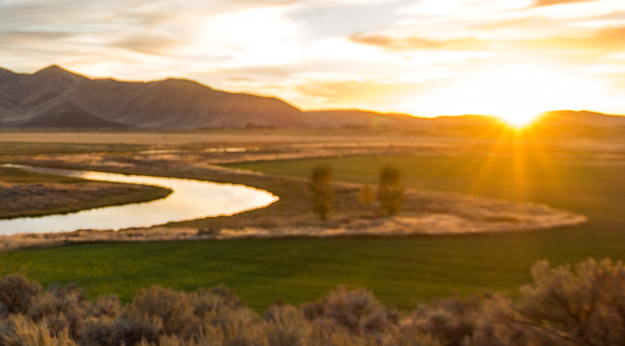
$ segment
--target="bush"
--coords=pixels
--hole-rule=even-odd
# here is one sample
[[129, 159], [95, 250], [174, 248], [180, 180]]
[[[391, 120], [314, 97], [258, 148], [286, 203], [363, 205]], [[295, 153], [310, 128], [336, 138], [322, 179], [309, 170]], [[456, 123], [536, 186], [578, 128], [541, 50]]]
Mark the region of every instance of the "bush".
[[32, 283], [25, 277], [21, 275], [8, 275], [0, 280], [0, 312], [11, 314], [25, 313], [29, 309], [32, 299], [40, 293], [42, 287], [37, 283]]
[[11, 329], [2, 336], [2, 344], [8, 346], [76, 346], [76, 343], [71, 339], [67, 330], [65, 330], [57, 336], [52, 336], [45, 320], [38, 323], [36, 323], [22, 315], [16, 315], [10, 319]]
[[196, 323], [196, 317], [193, 313], [193, 307], [188, 298], [186, 293], [163, 288], [158, 286], [153, 286], [148, 289], [142, 289], [137, 292], [130, 309], [134, 316], [138, 318], [146, 318], [149, 320], [161, 321], [162, 325], [162, 333], [169, 335], [185, 335], [192, 329]]
[[115, 296], [101, 296], [94, 304], [75, 286], [51, 286], [46, 290], [20, 276], [0, 277], [1, 296], [4, 315], [0, 316], [0, 346], [73, 346], [77, 344], [87, 346], [149, 345], [170, 346], [320, 346], [324, 345], [426, 346], [615, 345], [625, 344], [625, 266], [620, 262], [588, 260], [576, 266], [574, 271], [568, 267], [551, 268], [547, 262], [539, 262], [532, 269], [534, 283], [521, 287], [521, 296], [516, 302], [502, 294], [479, 296], [466, 299], [453, 298], [433, 300], [400, 318], [398, 313], [387, 308], [378, 301], [372, 293], [362, 289], [348, 290], [341, 286], [319, 301], [301, 305], [299, 309], [289, 305], [277, 304], [269, 307], [262, 317], [245, 306], [231, 289], [219, 287], [188, 293], [155, 287], [140, 290], [131, 304], [123, 307]]
[[392, 325], [397, 324], [397, 315], [382, 305], [371, 292], [361, 289], [348, 291], [345, 287], [341, 286], [331, 292], [329, 296], [316, 303], [303, 304], [302, 309], [306, 318], [312, 321], [325, 318], [331, 321], [336, 325], [355, 335], [373, 334], [377, 335], [384, 332]]
[[534, 283], [520, 288], [522, 297], [518, 303], [510, 308], [505, 316], [507, 323], [513, 327], [522, 327], [532, 334], [532, 338], [552, 343], [578, 345], [610, 345], [625, 344], [625, 267], [621, 261], [615, 264], [608, 258], [599, 263], [591, 259], [576, 266], [574, 272], [568, 267], [550, 268], [547, 261], [538, 262], [532, 269]]
[[394, 215], [400, 212], [402, 206], [404, 201], [404, 188], [401, 184], [401, 172], [397, 169], [387, 165], [380, 170], [377, 196], [381, 209], [388, 215]]
[[265, 334], [270, 345], [275, 346], [293, 346], [306, 345], [312, 331], [312, 325], [306, 319], [303, 312], [290, 305], [275, 305], [270, 307], [264, 315], [264, 318], [267, 323], [265, 327]]
[[334, 193], [332, 186], [332, 168], [319, 166], [313, 169], [312, 175], [310, 180], [309, 187], [311, 194], [312, 210], [318, 215], [321, 220], [326, 220], [328, 215], [332, 209], [331, 203], [333, 199]]

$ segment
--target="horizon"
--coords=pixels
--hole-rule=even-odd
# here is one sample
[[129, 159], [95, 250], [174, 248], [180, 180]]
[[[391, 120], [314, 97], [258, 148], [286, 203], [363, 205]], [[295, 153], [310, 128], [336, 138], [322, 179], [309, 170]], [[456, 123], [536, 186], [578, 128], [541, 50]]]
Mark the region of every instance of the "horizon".
[[[406, 116], [423, 119], [432, 119], [446, 117], [454, 117], [477, 116], [494, 118], [515, 127], [524, 127], [527, 123], [522, 122], [516, 123], [503, 118], [494, 114], [478, 114], [472, 113], [451, 115], [449, 114], [443, 114], [431, 116], [423, 116], [416, 114], [389, 112], [382, 112], [374, 110], [357, 108], [333, 108], [303, 109], [298, 107], [287, 100], [282, 99], [274, 95], [259, 95], [248, 93], [252, 95], [271, 98], [276, 98], [294, 107], [303, 112], [343, 111], [349, 112], [350, 111], [374, 113], [382, 115], [386, 115], [393, 116], [393, 115]], [[217, 91], [221, 91], [230, 92], [224, 90], [216, 89], [199, 81], [184, 78], [172, 77], [165, 77], [164, 79], [150, 80], [122, 80], [111, 77], [94, 77], [75, 72], [57, 64], [51, 64], [35, 71], [30, 75], [53, 68], [57, 68], [68, 73], [84, 77], [91, 80], [112, 79], [118, 82], [133, 83], [150, 83], [163, 81], [172, 79], [177, 80], [183, 80], [199, 84]], [[625, 117], [625, 114], [614, 114], [604, 113], [592, 110], [584, 109], [575, 110], [573, 109], [554, 109], [540, 112], [537, 116], [531, 119], [533, 121], [548, 113], [561, 112], [575, 112], [580, 113], [584, 112], [602, 114], [600, 115]], [[0, 70], [2, 69], [19, 74], [26, 74], [19, 72], [13, 71], [0, 66]]]
[[625, 36], [625, 4], [616, 0], [464, 0], [432, 1], [378, 0], [304, 1], [249, 1], [231, 0], [210, 3], [187, 1], [181, 6], [162, 1], [108, 2], [104, 4], [88, 1], [77, 4], [66, 1], [52, 3], [26, 2], [0, 2], [0, 33], [5, 41], [0, 50], [5, 68], [22, 73], [30, 73], [53, 64], [96, 78], [110, 77], [121, 81], [156, 80], [170, 77], [187, 79], [225, 91], [277, 97], [305, 110], [330, 109], [357, 109], [425, 117], [472, 114], [494, 115], [512, 121], [525, 122], [542, 112], [562, 109], [587, 110], [608, 114], [625, 114], [625, 101], [620, 97], [625, 91], [625, 54], [622, 50], [622, 41]]

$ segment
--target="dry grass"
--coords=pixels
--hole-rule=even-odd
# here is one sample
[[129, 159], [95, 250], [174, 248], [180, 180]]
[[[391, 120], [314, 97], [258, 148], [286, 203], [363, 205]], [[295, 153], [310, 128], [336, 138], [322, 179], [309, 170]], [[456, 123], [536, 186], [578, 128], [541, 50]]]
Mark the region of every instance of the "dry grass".
[[135, 173], [203, 179], [214, 181], [239, 183], [267, 190], [279, 196], [281, 200], [268, 207], [227, 217], [220, 217], [176, 223], [148, 229], [131, 229], [118, 232], [82, 231], [55, 234], [19, 235], [0, 238], [0, 250], [15, 250], [31, 247], [45, 247], [71, 243], [224, 239], [248, 237], [274, 237], [297, 236], [317, 237], [370, 235], [387, 236], [417, 234], [449, 234], [472, 233], [513, 232], [577, 225], [588, 221], [584, 216], [555, 209], [539, 204], [514, 202], [450, 193], [422, 191], [407, 191], [403, 211], [398, 215], [391, 217], [382, 217], [376, 209], [362, 206], [358, 199], [359, 185], [346, 183], [335, 183], [334, 212], [328, 220], [320, 221], [310, 210], [306, 180], [282, 177], [212, 166], [204, 163], [191, 163], [174, 160], [153, 161], [115, 160], [109, 155], [57, 155], [52, 158], [40, 157], [25, 163], [70, 168], [83, 168], [93, 170], [111, 170], [123, 173]]
[[13, 218], [27, 216], [39, 216], [66, 213], [100, 207], [150, 201], [167, 196], [171, 191], [160, 187], [100, 182], [91, 181], [68, 177], [30, 172], [11, 167], [0, 167], [0, 215], [0, 219]]
[[[358, 185], [337, 182], [333, 213], [328, 221], [320, 222], [310, 210], [306, 180], [283, 177], [224, 168], [214, 165], [225, 163], [369, 154], [404, 154], [428, 156], [467, 155], [489, 152], [495, 140], [491, 138], [455, 137], [379, 131], [269, 131], [255, 132], [231, 130], [183, 133], [101, 133], [3, 133], [3, 141], [16, 141], [74, 143], [159, 144], [153, 151], [137, 150], [91, 153], [26, 155], [0, 158], [0, 161], [55, 167], [186, 178], [243, 184], [266, 190], [280, 196], [280, 201], [268, 207], [229, 217], [220, 217], [176, 223], [148, 230], [130, 230], [118, 233], [104, 232], [95, 234], [82, 232], [29, 238], [5, 238], [4, 244], [14, 243], [23, 245], [3, 245], [7, 248], [85, 241], [161, 240], [252, 237], [363, 235], [445, 234], [503, 232], [515, 232], [581, 224], [588, 220], [583, 216], [532, 203], [520, 203], [442, 192], [408, 191], [402, 213], [394, 217], [381, 217], [375, 210], [363, 207], [358, 201]], [[623, 155], [622, 147], [589, 139], [580, 142], [543, 139], [542, 145], [555, 155], [567, 147], [580, 156]], [[506, 148], [498, 138], [499, 155], [509, 155], [514, 147]], [[233, 152], [212, 149], [229, 147], [244, 148]]]
[[38, 216], [72, 212], [91, 208], [142, 201], [163, 197], [170, 193], [166, 190], [157, 187], [125, 184], [91, 182], [67, 184], [59, 183], [37, 183], [31, 184], [0, 182], [0, 198], [2, 202], [0, 209], [0, 219], [28, 216]]

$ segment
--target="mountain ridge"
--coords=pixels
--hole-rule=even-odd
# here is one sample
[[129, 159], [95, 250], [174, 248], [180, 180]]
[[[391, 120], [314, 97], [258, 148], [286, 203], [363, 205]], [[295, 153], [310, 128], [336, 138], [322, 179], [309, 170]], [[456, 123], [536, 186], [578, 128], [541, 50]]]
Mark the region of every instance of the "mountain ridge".
[[[121, 81], [111, 78], [91, 78], [65, 69], [57, 65], [51, 65], [32, 74], [21, 74], [0, 67], [0, 127], [23, 128], [41, 127], [96, 128], [192, 129], [209, 128], [265, 127], [280, 128], [410, 128], [486, 126], [503, 125], [503, 121], [495, 117], [481, 115], [443, 116], [432, 118], [424, 118], [402, 113], [386, 113], [357, 109], [333, 109], [304, 111], [276, 97], [266, 97], [245, 93], [234, 93], [218, 90], [195, 81], [179, 78], [170, 78], [154, 81]], [[546, 112], [540, 117], [540, 122], [552, 127], [625, 126], [625, 117], [594, 112], [565, 110]]]
[[[97, 127], [127, 127], [165, 129], [188, 129], [214, 127], [242, 127], [252, 123], [262, 126], [279, 126], [289, 128], [303, 127], [303, 115], [300, 110], [285, 102], [276, 98], [268, 98], [242, 93], [231, 93], [220, 91], [190, 80], [171, 78], [159, 81], [141, 82], [124, 82], [111, 79], [92, 79], [66, 70], [56, 65], [51, 65], [32, 74], [17, 74], [10, 71], [0, 71], [0, 126], [9, 127], [30, 127], [34, 124], [47, 123], [54, 118], [54, 114], [63, 114], [64, 123], [71, 126], [71, 113], [75, 116], [76, 127], [82, 127], [85, 121], [81, 116], [91, 119], [85, 122]], [[65, 111], [69, 107], [71, 112]]]

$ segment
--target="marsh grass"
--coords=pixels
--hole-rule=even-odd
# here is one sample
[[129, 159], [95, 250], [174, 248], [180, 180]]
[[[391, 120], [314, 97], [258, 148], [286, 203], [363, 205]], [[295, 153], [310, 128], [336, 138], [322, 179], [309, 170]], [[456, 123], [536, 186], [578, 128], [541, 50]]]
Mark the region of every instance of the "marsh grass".
[[27, 216], [32, 217], [48, 215], [69, 213], [87, 209], [123, 204], [145, 202], [165, 197], [172, 191], [160, 187], [129, 184], [122, 184], [98, 182], [49, 174], [44, 174], [29, 172], [16, 168], [0, 167], [0, 219], [8, 219]]

